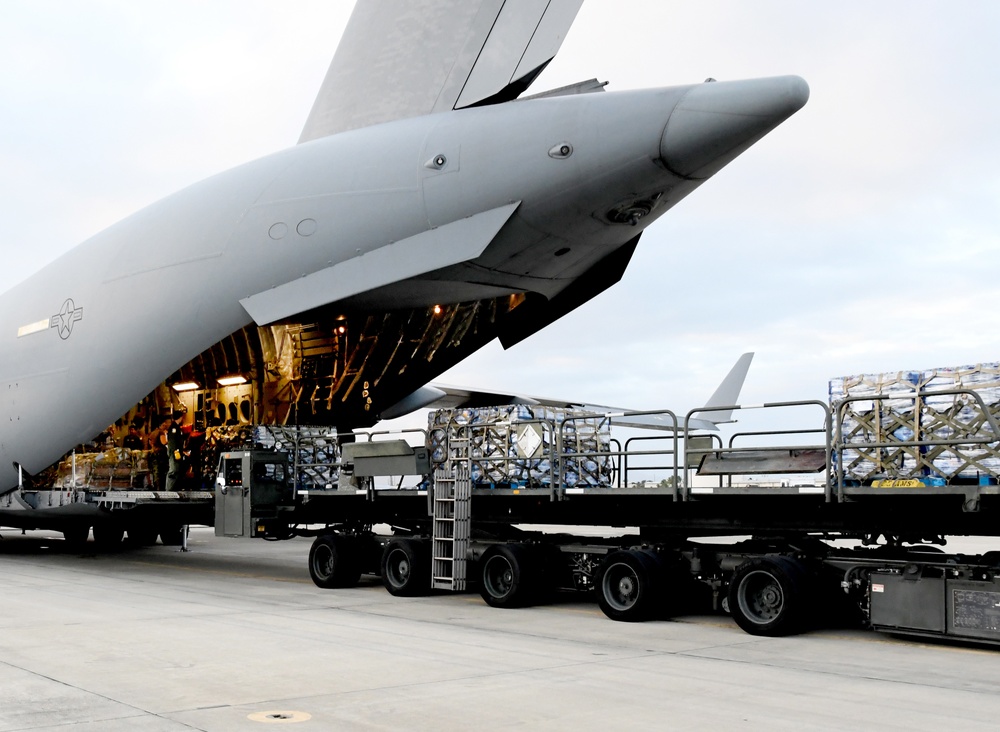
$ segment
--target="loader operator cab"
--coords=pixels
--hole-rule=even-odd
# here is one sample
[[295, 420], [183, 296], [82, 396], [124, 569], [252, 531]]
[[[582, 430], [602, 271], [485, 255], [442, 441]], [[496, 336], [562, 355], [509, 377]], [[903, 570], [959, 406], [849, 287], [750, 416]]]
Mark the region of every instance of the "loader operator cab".
[[283, 507], [292, 507], [295, 488], [291, 482], [287, 454], [270, 450], [246, 450], [221, 453], [215, 491], [215, 532], [217, 536], [244, 537], [268, 534]]

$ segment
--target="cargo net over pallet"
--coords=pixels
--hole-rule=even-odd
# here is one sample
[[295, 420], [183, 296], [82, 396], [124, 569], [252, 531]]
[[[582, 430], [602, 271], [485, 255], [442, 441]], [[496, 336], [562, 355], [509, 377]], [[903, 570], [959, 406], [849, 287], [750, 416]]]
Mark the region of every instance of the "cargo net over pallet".
[[429, 415], [429, 445], [434, 469], [452, 470], [457, 460], [469, 462], [471, 481], [474, 487], [514, 488], [611, 486], [615, 466], [610, 451], [611, 437], [609, 420], [605, 417], [566, 409], [524, 405], [436, 410]]
[[257, 447], [285, 452], [289, 455], [289, 465], [294, 476], [296, 489], [313, 490], [328, 490], [337, 488], [339, 478], [340, 454], [336, 431], [330, 427], [302, 426], [255, 426], [253, 430], [253, 444]]
[[[880, 480], [917, 480], [926, 485], [944, 485], [954, 483], [996, 483], [1000, 470], [1000, 435], [995, 430], [1000, 418], [1000, 363], [986, 363], [972, 366], [851, 376], [830, 380], [830, 403], [837, 421], [838, 435], [835, 453], [845, 480], [864, 484]], [[927, 393], [965, 390], [966, 393]]]

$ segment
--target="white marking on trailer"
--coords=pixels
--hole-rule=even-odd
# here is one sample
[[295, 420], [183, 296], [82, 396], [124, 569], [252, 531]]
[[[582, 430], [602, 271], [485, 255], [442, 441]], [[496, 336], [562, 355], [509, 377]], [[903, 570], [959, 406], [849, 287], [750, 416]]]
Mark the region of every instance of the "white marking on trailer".
[[363, 489], [359, 489], [355, 491], [356, 496], [357, 495], [365, 495], [367, 494], [367, 490]]
[[689, 491], [693, 494], [710, 494], [714, 493], [714, 488], [710, 487], [692, 487]]
[[872, 592], [884, 593], [885, 589], [884, 584], [873, 583], [871, 587]]
[[418, 490], [417, 493], [418, 496], [426, 496], [428, 493], [428, 491], [426, 490]]
[[799, 486], [799, 494], [822, 494], [826, 491], [824, 487], [821, 487]]
[[586, 491], [585, 490], [581, 488], [570, 488], [565, 490], [566, 495], [567, 494], [582, 494]]

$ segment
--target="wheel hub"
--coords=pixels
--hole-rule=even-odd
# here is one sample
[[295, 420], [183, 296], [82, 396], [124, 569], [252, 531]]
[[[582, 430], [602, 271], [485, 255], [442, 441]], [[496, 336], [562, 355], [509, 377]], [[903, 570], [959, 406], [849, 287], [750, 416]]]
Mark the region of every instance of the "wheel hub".
[[774, 587], [768, 587], [760, 593], [759, 603], [767, 608], [772, 608], [780, 604], [780, 593], [778, 593]]
[[328, 577], [333, 575], [335, 569], [334, 564], [334, 559], [332, 551], [324, 547], [323, 549], [317, 551], [316, 556], [316, 565], [318, 573]]
[[514, 581], [514, 571], [510, 564], [501, 557], [497, 556], [490, 559], [484, 573], [484, 580], [491, 595], [497, 598], [505, 597], [510, 592], [513, 587]]
[[754, 572], [744, 579], [745, 600], [741, 599], [740, 604], [748, 618], [757, 623], [766, 623], [772, 621], [782, 613], [784, 604], [784, 596], [781, 588], [776, 579], [766, 572]]

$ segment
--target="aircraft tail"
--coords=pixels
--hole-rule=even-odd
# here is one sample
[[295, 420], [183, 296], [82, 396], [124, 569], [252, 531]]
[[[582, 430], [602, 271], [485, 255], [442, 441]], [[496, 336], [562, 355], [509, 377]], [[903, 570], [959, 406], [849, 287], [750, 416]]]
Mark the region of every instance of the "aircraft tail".
[[[358, 2], [355, 7], [298, 142], [302, 143], [340, 132], [399, 119], [512, 100], [525, 91], [557, 53], [584, 0], [552, 0], [513, 3], [496, 0], [385, 0], [377, 3]], [[592, 89], [593, 85], [584, 85], [579, 88]]]
[[[736, 406], [751, 363], [754, 355], [753, 351], [742, 355], [706, 403], [704, 407], [713, 407]], [[723, 423], [732, 421], [733, 410], [707, 412], [704, 419], [715, 424]]]
[[[676, 425], [673, 419], [663, 414], [647, 414], [626, 416], [622, 413], [638, 410], [606, 406], [571, 400], [563, 400], [475, 389], [458, 388], [439, 384], [429, 384], [410, 395], [397, 404], [382, 412], [381, 419], [388, 419], [402, 416], [420, 408], [456, 408], [508, 404], [527, 404], [581, 410], [598, 414], [615, 415], [615, 424], [671, 431], [682, 425]], [[745, 353], [738, 360], [705, 405], [705, 407], [721, 407], [736, 406], [754, 353]], [[690, 418], [687, 423], [689, 430], [718, 430], [718, 424], [732, 421], [732, 409], [727, 410], [707, 412], [702, 416]]]

